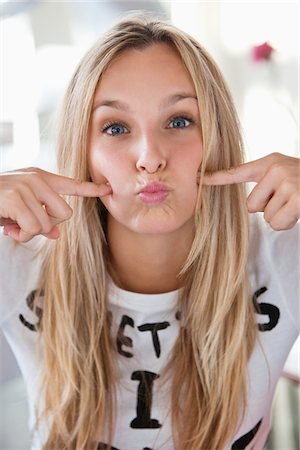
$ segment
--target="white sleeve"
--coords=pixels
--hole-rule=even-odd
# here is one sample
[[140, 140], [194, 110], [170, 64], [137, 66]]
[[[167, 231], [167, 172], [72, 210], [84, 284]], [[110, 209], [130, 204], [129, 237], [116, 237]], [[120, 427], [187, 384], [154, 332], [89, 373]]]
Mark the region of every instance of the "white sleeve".
[[277, 285], [280, 292], [277, 292], [281, 297], [290, 316], [291, 322], [299, 332], [300, 330], [300, 285], [299, 281], [300, 267], [300, 221], [290, 230], [274, 231], [264, 219], [262, 215], [258, 215], [257, 220], [260, 221], [260, 227], [262, 235], [262, 246], [265, 253], [265, 261], [269, 266], [268, 270], [272, 271], [273, 276], [276, 277]]
[[40, 241], [40, 237], [37, 237], [25, 244], [21, 244], [6, 236], [0, 231], [0, 327], [16, 310], [20, 302], [24, 300], [30, 289], [34, 287], [40, 270], [40, 257], [35, 258], [37, 247]]

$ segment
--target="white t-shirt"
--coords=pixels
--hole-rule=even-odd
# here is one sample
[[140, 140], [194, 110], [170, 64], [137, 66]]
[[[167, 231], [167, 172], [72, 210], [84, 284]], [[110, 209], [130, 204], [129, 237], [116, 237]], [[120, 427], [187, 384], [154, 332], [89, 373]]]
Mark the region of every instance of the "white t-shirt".
[[[169, 384], [161, 379], [161, 373], [172, 351], [179, 329], [179, 317], [177, 313], [177, 303], [178, 291], [162, 294], [148, 295], [129, 292], [120, 289], [111, 282], [109, 288], [109, 302], [112, 315], [112, 333], [116, 343], [119, 380], [117, 391], [117, 406], [116, 429], [112, 450], [173, 450], [168, 392]], [[291, 230], [275, 232], [264, 221], [260, 214], [251, 215], [251, 238], [248, 270], [253, 296], [260, 305], [260, 311], [257, 315], [260, 338], [249, 361], [249, 404], [242, 424], [226, 450], [246, 449], [257, 450], [263, 449], [270, 427], [270, 412], [274, 391], [286, 359], [299, 331], [299, 224]], [[15, 355], [27, 386], [30, 411], [30, 428], [34, 422], [34, 405], [36, 397], [36, 378], [39, 368], [39, 362], [35, 353], [36, 332], [35, 327], [39, 319], [31, 310], [32, 292], [36, 289], [40, 268], [40, 259], [32, 261], [33, 250], [40, 238], [36, 238], [22, 246], [16, 245], [10, 238], [0, 235], [0, 268], [1, 272], [0, 289], [0, 316], [2, 329]], [[45, 437], [42, 432], [34, 437], [32, 449], [39, 450]], [[106, 450], [105, 436], [99, 442], [98, 450]], [[150, 394], [150, 402], [145, 402], [145, 390]]]

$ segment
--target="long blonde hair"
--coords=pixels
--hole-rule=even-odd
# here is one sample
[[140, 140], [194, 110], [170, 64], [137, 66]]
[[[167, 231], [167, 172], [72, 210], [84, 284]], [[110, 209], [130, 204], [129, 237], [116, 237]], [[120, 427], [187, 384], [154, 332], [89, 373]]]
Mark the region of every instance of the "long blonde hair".
[[[248, 217], [243, 186], [205, 187], [200, 184], [195, 216], [195, 237], [188, 257], [182, 270], [186, 281], [179, 307], [181, 311], [181, 332], [174, 346], [171, 383], [171, 404], [174, 446], [181, 450], [219, 450], [225, 447], [237, 428], [247, 402], [247, 363], [256, 338], [253, 306], [249, 294], [246, 266], [248, 253]], [[58, 241], [46, 243], [44, 250], [45, 254], [39, 291], [43, 293], [43, 315], [39, 329], [43, 354], [41, 381], [43, 401], [38, 420], [50, 419], [50, 430], [43, 450], [91, 450], [97, 447], [92, 440], [95, 430], [107, 433], [111, 442], [113, 436], [115, 403], [114, 390], [116, 383], [113, 345], [110, 334], [106, 279], [108, 261], [105, 234], [105, 211], [94, 198], [66, 197], [74, 212], [72, 218], [60, 226], [61, 236]], [[190, 74], [195, 86], [200, 110], [203, 142], [203, 157], [201, 173], [237, 166], [243, 161], [242, 143], [237, 117], [230, 95], [219, 70], [213, 60], [195, 39], [168, 23], [144, 14], [135, 14], [120, 21], [97, 42], [81, 61], [69, 85], [63, 104], [58, 143], [58, 173], [82, 180], [90, 179], [87, 162], [88, 133], [94, 93], [104, 71], [117, 56], [131, 48], [142, 48], [164, 42], [175, 48]]]

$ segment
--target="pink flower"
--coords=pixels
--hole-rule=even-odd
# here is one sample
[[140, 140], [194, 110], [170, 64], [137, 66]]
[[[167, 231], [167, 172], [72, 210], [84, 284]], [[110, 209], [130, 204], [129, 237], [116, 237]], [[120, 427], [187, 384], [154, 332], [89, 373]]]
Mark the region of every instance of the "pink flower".
[[254, 61], [259, 62], [257, 61], [269, 60], [274, 50], [274, 49], [268, 42], [264, 42], [263, 44], [256, 46], [255, 45], [252, 49], [252, 57]]

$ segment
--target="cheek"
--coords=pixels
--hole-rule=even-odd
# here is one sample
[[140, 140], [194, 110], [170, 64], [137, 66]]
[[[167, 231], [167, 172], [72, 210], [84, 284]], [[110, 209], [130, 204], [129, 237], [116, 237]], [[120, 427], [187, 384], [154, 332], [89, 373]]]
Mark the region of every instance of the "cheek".
[[180, 167], [180, 172], [178, 173], [178, 177], [180, 181], [181, 186], [179, 186], [181, 193], [182, 197], [182, 201], [186, 202], [186, 207], [189, 209], [195, 206], [197, 198], [198, 192], [197, 173], [201, 164], [202, 158], [202, 151], [199, 151], [199, 147], [197, 147], [194, 152], [190, 152], [185, 158], [181, 158], [181, 164], [177, 166]]
[[98, 151], [91, 151], [90, 155], [89, 164], [89, 170], [93, 181], [99, 184], [109, 182], [112, 186], [116, 184], [117, 180], [122, 176], [122, 164], [120, 164], [120, 159], [106, 152], [102, 152]]
[[108, 181], [106, 176], [105, 175], [106, 170], [104, 170], [105, 168], [104, 169], [103, 159], [98, 152], [91, 150], [90, 149], [89, 154], [88, 166], [92, 181], [98, 184], [100, 184]]
[[[188, 152], [183, 153], [181, 149], [176, 159], [174, 168], [177, 167], [176, 172], [177, 170], [178, 174], [182, 179], [186, 187], [191, 186], [193, 187], [196, 182], [197, 178], [197, 174], [201, 165], [202, 159], [202, 147], [199, 148], [199, 143], [196, 147], [194, 144], [194, 149], [192, 145], [191, 145]], [[178, 167], [180, 171], [178, 173]]]
[[128, 208], [128, 203], [131, 192], [130, 193], [131, 186], [129, 182], [131, 175], [128, 158], [124, 158], [120, 153], [116, 152], [102, 151], [97, 150], [97, 151], [91, 153], [89, 165], [91, 177], [94, 182], [99, 184], [108, 182], [112, 189], [112, 194], [101, 198], [101, 200], [110, 213], [114, 216], [118, 214], [120, 209]]
[[196, 204], [197, 197], [198, 193], [198, 187], [199, 187], [197, 183], [196, 175], [194, 175], [187, 178], [185, 179], [184, 188], [182, 191], [182, 203], [187, 210], [193, 210]]

